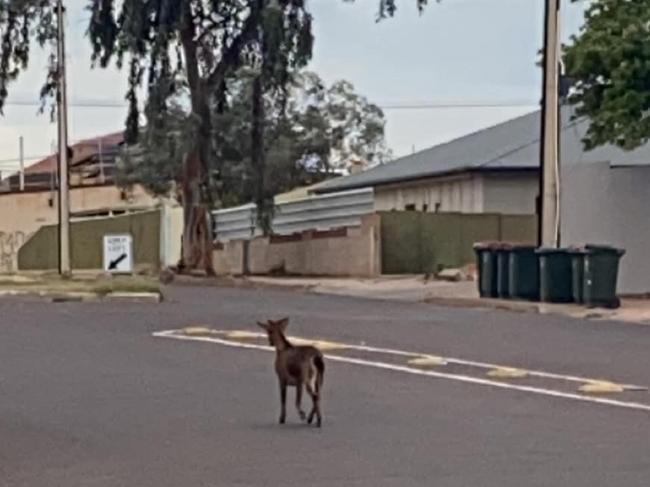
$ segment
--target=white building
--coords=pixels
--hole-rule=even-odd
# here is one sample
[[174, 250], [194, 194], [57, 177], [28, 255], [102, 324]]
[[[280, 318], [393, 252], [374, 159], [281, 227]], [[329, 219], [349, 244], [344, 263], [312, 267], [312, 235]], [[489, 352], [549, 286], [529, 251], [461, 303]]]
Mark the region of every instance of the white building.
[[[364, 172], [332, 180], [314, 190], [317, 194], [367, 187], [375, 188], [375, 211], [406, 210], [437, 212], [535, 214], [539, 191], [540, 113], [535, 112], [370, 169]], [[562, 170], [561, 187], [562, 245], [593, 243], [614, 245], [627, 250], [620, 267], [619, 290], [623, 293], [650, 293], [650, 213], [647, 208], [650, 197], [650, 144], [645, 145], [633, 151], [626, 151], [610, 145], [586, 152], [581, 142], [588, 127], [588, 121], [584, 119], [572, 120], [570, 109], [566, 108], [562, 112], [561, 152]]]

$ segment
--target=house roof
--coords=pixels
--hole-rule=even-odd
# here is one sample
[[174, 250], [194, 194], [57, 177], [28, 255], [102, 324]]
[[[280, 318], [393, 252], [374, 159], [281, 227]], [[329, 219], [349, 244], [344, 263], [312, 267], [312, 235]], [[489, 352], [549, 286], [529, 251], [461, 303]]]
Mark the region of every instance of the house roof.
[[[73, 160], [69, 162], [71, 167], [78, 164], [99, 152], [100, 142], [102, 147], [102, 153], [123, 143], [124, 139], [124, 131], [109, 134], [98, 137], [83, 140], [71, 145], [73, 152]], [[55, 172], [57, 169], [58, 154], [55, 153], [24, 169], [26, 174], [46, 173]]]
[[285, 203], [305, 198], [309, 196], [311, 192], [312, 193], [316, 192], [317, 189], [327, 183], [327, 181], [324, 181], [310, 185], [299, 187], [283, 193], [276, 195], [274, 199], [275, 204]]
[[[539, 168], [540, 140], [540, 110], [527, 114], [430, 148], [369, 169], [364, 172], [331, 180], [314, 191], [319, 193], [332, 192], [372, 186], [377, 186], [469, 171], [534, 170]], [[571, 120], [571, 108], [565, 107], [562, 111], [562, 128], [561, 149], [563, 162], [609, 162], [614, 166], [650, 165], [650, 143], [632, 151], [626, 151], [611, 145], [604, 146], [588, 152], [584, 151], [581, 141], [585, 136], [589, 121], [584, 119]]]

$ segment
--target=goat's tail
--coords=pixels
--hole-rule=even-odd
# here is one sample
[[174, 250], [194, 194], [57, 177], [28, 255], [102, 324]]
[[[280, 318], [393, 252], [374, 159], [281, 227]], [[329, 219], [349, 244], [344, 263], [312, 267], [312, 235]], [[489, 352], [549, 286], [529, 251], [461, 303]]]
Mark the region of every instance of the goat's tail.
[[316, 394], [320, 396], [322, 389], [324, 380], [325, 366], [323, 356], [319, 354], [314, 357], [313, 362], [317, 372], [315, 380], [315, 390]]

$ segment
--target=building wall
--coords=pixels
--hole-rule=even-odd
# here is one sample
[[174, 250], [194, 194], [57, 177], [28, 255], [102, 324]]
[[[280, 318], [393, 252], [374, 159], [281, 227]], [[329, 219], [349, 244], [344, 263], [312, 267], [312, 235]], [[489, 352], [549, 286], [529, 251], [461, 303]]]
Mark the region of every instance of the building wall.
[[483, 211], [483, 183], [481, 175], [467, 174], [457, 176], [441, 178], [435, 178], [409, 183], [381, 186], [375, 188], [375, 211], [400, 211], [408, 209], [409, 205], [414, 205], [414, 209], [418, 211], [437, 212], [448, 212], [479, 213]]
[[648, 210], [648, 201], [650, 193], [650, 167], [610, 168], [609, 163], [584, 163], [564, 166], [562, 171], [561, 228], [561, 241], [563, 246], [589, 243], [613, 245], [625, 249], [626, 253], [621, 261], [618, 285], [619, 292], [633, 294], [650, 292], [650, 214]]
[[[0, 193], [0, 272], [15, 272], [17, 268], [17, 257], [19, 248], [42, 226], [57, 223], [57, 194], [50, 191]], [[111, 208], [116, 209], [143, 208], [156, 206], [156, 200], [150, 196], [139, 186], [134, 187], [127, 199], [123, 199], [121, 191], [114, 186], [76, 187], [70, 190], [71, 213], [82, 212]]]
[[519, 214], [532, 214], [536, 213], [536, 199], [539, 192], [539, 181], [536, 172], [506, 173], [499, 173], [485, 174], [483, 177], [483, 212], [490, 213]]
[[492, 174], [465, 174], [451, 177], [433, 178], [410, 183], [381, 186], [375, 188], [375, 211], [400, 211], [408, 209], [408, 205], [413, 205], [416, 211], [436, 212], [445, 212], [517, 214], [526, 215], [535, 213], [535, 204], [538, 191], [538, 181], [536, 173], [501, 172]]

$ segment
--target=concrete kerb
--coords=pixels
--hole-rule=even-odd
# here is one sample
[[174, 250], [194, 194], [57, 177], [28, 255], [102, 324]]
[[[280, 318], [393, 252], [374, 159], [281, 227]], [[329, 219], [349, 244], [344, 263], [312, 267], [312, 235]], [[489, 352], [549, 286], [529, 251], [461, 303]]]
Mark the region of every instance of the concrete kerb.
[[35, 299], [53, 303], [72, 302], [105, 302], [138, 303], [160, 303], [163, 299], [162, 293], [148, 292], [112, 292], [104, 294], [85, 292], [36, 291], [26, 290], [0, 290], [0, 299], [6, 298], [25, 299]]
[[162, 293], [148, 292], [112, 292], [103, 296], [102, 301], [106, 302], [135, 303], [160, 303], [163, 299]]
[[[639, 324], [650, 324], [650, 302], [647, 306], [649, 311], [642, 313], [636, 312], [636, 306], [630, 304], [634, 300], [623, 300], [624, 306], [616, 310], [596, 308], [592, 309], [575, 304], [563, 304], [532, 302], [528, 301], [482, 298], [464, 295], [456, 296], [447, 294], [442, 296], [429, 293], [422, 297], [401, 295], [399, 290], [394, 297], [389, 290], [378, 288], [371, 290], [372, 286], [364, 286], [363, 290], [340, 283], [346, 279], [334, 278], [323, 279], [311, 277], [280, 278], [276, 280], [271, 277], [252, 276], [248, 277], [229, 278], [230, 285], [257, 288], [283, 289], [288, 291], [297, 290], [326, 295], [342, 295], [359, 298], [387, 301], [422, 302], [438, 306], [501, 310], [510, 312], [557, 315], [584, 320], [608, 320]], [[396, 282], [400, 279], [390, 278], [369, 279], [363, 281], [388, 282]], [[357, 282], [352, 278], [350, 282]]]
[[[323, 278], [312, 276], [273, 277], [269, 276], [223, 276], [215, 278], [182, 276], [176, 276], [173, 282], [177, 285], [197, 285], [242, 288], [309, 292], [315, 294], [345, 296], [354, 298], [384, 301], [418, 302], [447, 307], [460, 307], [497, 310], [523, 313], [546, 314], [565, 316], [581, 320], [607, 320], [638, 324], [650, 324], [650, 302], [646, 305], [647, 311], [642, 314], [636, 312], [637, 305], [629, 305], [636, 300], [623, 300], [624, 306], [616, 310], [602, 309], [591, 309], [575, 304], [557, 304], [512, 300], [479, 298], [478, 296], [468, 296], [466, 291], [458, 290], [461, 296], [454, 296], [451, 288], [425, 289], [419, 288], [414, 296], [410, 296], [404, 289], [399, 289], [393, 293], [390, 289], [382, 288], [381, 283], [397, 283], [409, 280], [420, 283], [427, 282], [416, 276], [384, 276], [373, 279], [351, 279], [331, 277]], [[362, 288], [358, 286], [359, 282], [363, 283]], [[443, 295], [434, 295], [442, 291]], [[372, 285], [379, 284], [378, 288]]]
[[294, 282], [290, 282], [294, 278], [287, 278], [280, 282], [279, 281], [273, 282], [273, 279], [267, 277], [259, 279], [259, 276], [222, 276], [212, 277], [181, 275], [175, 275], [173, 281], [173, 285], [190, 286], [206, 286], [255, 289], [262, 288], [266, 288], [290, 290], [299, 290], [310, 291], [314, 289], [317, 285], [311, 282], [301, 282], [301, 278], [296, 277]]
[[579, 312], [582, 308], [576, 305], [556, 305], [543, 303], [484, 298], [453, 298], [427, 297], [424, 302], [435, 305], [451, 307], [460, 307], [479, 308], [500, 310], [524, 313], [549, 314], [568, 314], [572, 312]]
[[650, 316], [640, 315], [636, 318], [628, 316], [630, 310], [624, 307], [614, 310], [599, 308], [588, 308], [575, 304], [558, 304], [484, 298], [449, 298], [429, 297], [424, 301], [430, 304], [449, 307], [465, 307], [500, 310], [513, 312], [543, 314], [566, 316], [577, 319], [590, 320], [608, 320], [645, 325], [650, 325]]
[[8, 290], [0, 290], [0, 298], [21, 298], [36, 299], [51, 302], [63, 302], [68, 301], [83, 302], [96, 301], [100, 300], [100, 296], [94, 293], [76, 292], [37, 291], [31, 290], [16, 290], [10, 289]]

